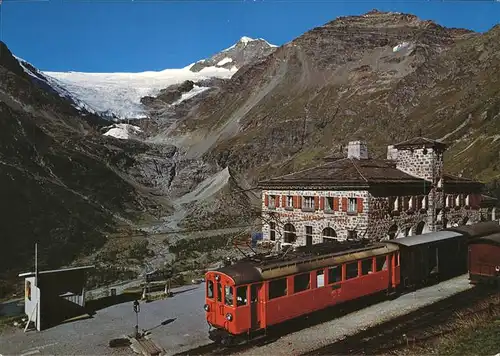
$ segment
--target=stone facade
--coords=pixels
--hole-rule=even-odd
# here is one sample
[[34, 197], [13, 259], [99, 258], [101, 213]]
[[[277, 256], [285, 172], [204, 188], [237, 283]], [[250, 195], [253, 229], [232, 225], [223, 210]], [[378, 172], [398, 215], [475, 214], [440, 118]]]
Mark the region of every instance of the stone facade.
[[[272, 240], [270, 230], [270, 222], [275, 224], [275, 234], [274, 239], [286, 242], [285, 235], [285, 228], [291, 224], [296, 232], [296, 245], [306, 245], [308, 235], [312, 235], [312, 244], [322, 242], [324, 237], [346, 240], [350, 231], [355, 231], [358, 238], [363, 237], [367, 231], [369, 219], [369, 200], [367, 191], [339, 191], [283, 190], [263, 190], [263, 240]], [[356, 208], [354, 212], [345, 211], [343, 203], [349, 204], [349, 198], [356, 200]], [[297, 202], [294, 207], [283, 205], [284, 197], [302, 197], [299, 203], [297, 198], [291, 200]], [[333, 198], [333, 202], [338, 202], [338, 206], [334, 206], [331, 210], [327, 208], [328, 202], [327, 198]], [[315, 205], [312, 209], [307, 207], [306, 197], [312, 197]], [[311, 227], [313, 234], [307, 234], [306, 227]], [[269, 207], [273, 200], [278, 202], [277, 206]], [[327, 236], [322, 233], [328, 234], [333, 236]], [[333, 233], [327, 228], [333, 229]]]
[[[496, 213], [480, 210], [481, 194], [464, 181], [449, 181], [454, 186], [447, 190], [443, 169], [443, 154], [445, 147], [442, 143], [420, 138], [398, 145], [388, 146], [387, 157], [396, 167], [392, 169], [422, 180], [423, 189], [421, 195], [415, 195], [420, 188], [414, 186], [405, 193], [401, 189], [407, 183], [399, 183], [397, 197], [391, 188], [372, 190], [369, 184], [363, 189], [328, 189], [312, 183], [308, 186], [303, 182], [293, 190], [284, 190], [280, 187], [263, 189], [262, 198], [263, 240], [274, 240], [300, 245], [313, 244], [334, 239], [340, 240], [366, 238], [377, 241], [431, 232], [449, 227], [489, 220]], [[369, 160], [367, 148], [362, 141], [349, 142], [348, 151], [348, 159], [361, 160]], [[288, 183], [286, 189], [293, 189]]]
[[[377, 241], [431, 232], [428, 200], [428, 196], [380, 197], [374, 197], [367, 191], [339, 191], [283, 190], [263, 190], [263, 240], [279, 240], [299, 245], [307, 245], [307, 235], [311, 235], [308, 242], [313, 244], [322, 242], [330, 238], [345, 240], [349, 236], [353, 238], [366, 238]], [[478, 207], [471, 207], [465, 204], [468, 196], [454, 196], [457, 202], [462, 202], [463, 206], [457, 205], [442, 210], [446, 224], [441, 228], [473, 223], [481, 221], [481, 212]], [[356, 207], [356, 212], [344, 211], [343, 203], [348, 202], [350, 198], [355, 198], [356, 202], [362, 204], [361, 208]], [[326, 198], [338, 198], [338, 206], [334, 206], [334, 210], [327, 209], [326, 204], [320, 202]], [[305, 197], [318, 197], [315, 207], [311, 209], [305, 206]], [[286, 201], [290, 196], [292, 203], [299, 201], [299, 195], [301, 199], [300, 206], [288, 207]], [[295, 237], [294, 241], [287, 240], [285, 230], [294, 232]], [[274, 223], [274, 236], [271, 236], [271, 228]], [[443, 219], [442, 213], [437, 219]], [[305, 227], [310, 227], [309, 233]], [[334, 233], [329, 230], [327, 228], [333, 229]]]

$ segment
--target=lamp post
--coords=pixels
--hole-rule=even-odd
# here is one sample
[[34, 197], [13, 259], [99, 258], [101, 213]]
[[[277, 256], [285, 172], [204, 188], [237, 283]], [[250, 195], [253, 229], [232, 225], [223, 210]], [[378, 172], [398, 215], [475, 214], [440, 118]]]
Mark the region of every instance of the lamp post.
[[136, 314], [136, 318], [135, 333], [135, 337], [137, 338], [139, 337], [138, 326], [138, 314], [140, 311], [140, 305], [137, 299], [133, 303], [133, 309]]

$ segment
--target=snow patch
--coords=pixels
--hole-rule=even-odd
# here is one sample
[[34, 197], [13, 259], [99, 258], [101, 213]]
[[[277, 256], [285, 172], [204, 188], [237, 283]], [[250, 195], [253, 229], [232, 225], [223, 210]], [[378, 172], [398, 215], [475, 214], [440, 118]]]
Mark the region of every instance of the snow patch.
[[393, 46], [393, 51], [394, 53], [398, 52], [403, 49], [407, 48], [411, 45], [410, 44], [409, 42], [403, 42], [399, 44], [394, 47]]
[[214, 78], [228, 79], [236, 72], [233, 68], [229, 70], [224, 68], [214, 67], [207, 67], [198, 72], [189, 71], [190, 66], [180, 69], [168, 69], [161, 71], [150, 71], [139, 73], [94, 73], [72, 72], [42, 72], [52, 80], [57, 81], [64, 90], [70, 93], [74, 97], [78, 97], [97, 113], [112, 112], [120, 119], [143, 118], [147, 117], [147, 111], [139, 100], [146, 96], [155, 96], [159, 94], [160, 90], [172, 85], [181, 83], [187, 80], [197, 81]]
[[107, 136], [111, 136], [120, 139], [128, 139], [132, 137], [132, 138], [138, 134], [142, 133], [142, 130], [137, 126], [132, 125], [128, 124], [116, 124], [106, 127], [107, 128], [111, 128], [103, 135]]
[[225, 64], [233, 62], [233, 59], [228, 57], [226, 57], [220, 61], [215, 65], [219, 66], [223, 66]]
[[262, 41], [266, 43], [268, 46], [273, 47], [279, 47], [275, 45], [270, 43], [264, 39], [262, 38], [254, 39], [246, 36], [242, 36], [237, 43], [223, 50], [222, 52], [225, 52], [230, 50], [236, 47], [238, 45], [236, 44], [242, 43], [245, 45], [246, 45], [250, 42], [258, 41]]
[[186, 100], [190, 99], [195, 96], [211, 88], [209, 87], [202, 87], [195, 85], [194, 84], [193, 89], [192, 88], [189, 92], [183, 93], [179, 99], [173, 103], [172, 104], [172, 105], [176, 105]]

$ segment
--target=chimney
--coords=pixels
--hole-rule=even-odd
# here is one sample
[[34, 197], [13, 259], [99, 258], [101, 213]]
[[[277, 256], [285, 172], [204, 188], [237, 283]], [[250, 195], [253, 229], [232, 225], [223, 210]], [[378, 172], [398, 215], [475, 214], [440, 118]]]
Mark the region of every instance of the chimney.
[[348, 145], [348, 153], [347, 157], [350, 158], [354, 158], [360, 160], [364, 159], [368, 159], [368, 152], [367, 147], [365, 142], [359, 141], [350, 141]]
[[387, 159], [390, 160], [397, 160], [398, 156], [398, 150], [394, 148], [394, 145], [389, 145], [387, 148]]

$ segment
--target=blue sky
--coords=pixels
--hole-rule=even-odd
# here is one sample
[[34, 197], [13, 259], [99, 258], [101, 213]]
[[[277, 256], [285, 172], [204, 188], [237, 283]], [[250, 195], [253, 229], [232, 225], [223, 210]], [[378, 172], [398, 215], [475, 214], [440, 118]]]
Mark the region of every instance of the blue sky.
[[362, 14], [372, 9], [412, 13], [424, 19], [430, 19], [448, 27], [462, 27], [484, 32], [500, 22], [500, 2], [420, 0], [406, 1], [396, 1], [354, 0], [343, 2], [335, 0], [288, 1], [282, 0], [169, 1], [161, 0], [51, 0], [40, 2], [21, 0], [3, 0], [1, 19], [1, 38], [17, 56], [24, 58], [42, 70], [98, 72], [132, 72], [182, 67], [219, 51], [231, 45], [244, 35], [255, 38], [261, 37], [277, 45], [286, 43], [306, 31], [341, 16]]

